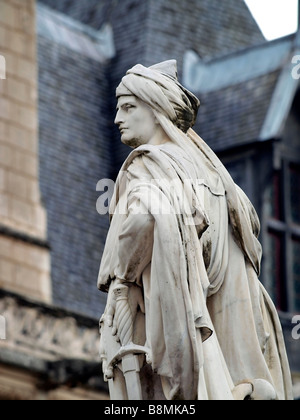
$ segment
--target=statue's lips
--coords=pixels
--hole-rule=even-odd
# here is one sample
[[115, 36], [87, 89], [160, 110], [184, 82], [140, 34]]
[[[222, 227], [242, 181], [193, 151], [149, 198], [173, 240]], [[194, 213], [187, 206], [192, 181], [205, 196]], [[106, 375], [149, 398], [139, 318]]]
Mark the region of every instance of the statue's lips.
[[120, 128], [120, 133], [122, 134], [127, 130], [129, 129], [127, 128]]

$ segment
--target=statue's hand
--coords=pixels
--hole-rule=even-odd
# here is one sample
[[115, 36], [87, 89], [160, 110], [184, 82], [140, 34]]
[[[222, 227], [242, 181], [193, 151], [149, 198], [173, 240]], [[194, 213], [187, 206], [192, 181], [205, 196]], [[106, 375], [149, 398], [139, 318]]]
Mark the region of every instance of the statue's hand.
[[142, 289], [138, 286], [134, 284], [130, 286], [129, 299], [129, 304], [130, 304], [133, 317], [135, 318], [137, 313], [138, 309], [144, 314], [145, 314], [145, 307]]
[[114, 337], [117, 333], [117, 326], [115, 322], [116, 304], [116, 298], [114, 294], [112, 292], [108, 305], [108, 310], [106, 315], [106, 319], [108, 327], [112, 327], [112, 334]]
[[[120, 285], [122, 285], [121, 281], [117, 280], [112, 286], [107, 307], [106, 317], [107, 326], [112, 329], [112, 335], [115, 336], [117, 341], [120, 341], [120, 337], [118, 336], [118, 332], [119, 328], [123, 321], [125, 315], [124, 308], [118, 304], [118, 290], [121, 290]], [[140, 307], [141, 312], [145, 313], [144, 303], [143, 296], [141, 288], [134, 284], [132, 284], [125, 287], [128, 291], [126, 293], [127, 307], [130, 312], [131, 326], [134, 323], [138, 309]], [[123, 283], [123, 293], [124, 291], [124, 285]], [[123, 328], [120, 329], [124, 330]]]

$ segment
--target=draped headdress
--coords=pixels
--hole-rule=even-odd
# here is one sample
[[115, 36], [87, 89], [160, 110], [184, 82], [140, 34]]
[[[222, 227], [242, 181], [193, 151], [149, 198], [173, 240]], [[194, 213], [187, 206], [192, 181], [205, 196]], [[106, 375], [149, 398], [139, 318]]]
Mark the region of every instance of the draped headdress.
[[181, 130], [185, 133], [195, 124], [200, 103], [197, 97], [186, 89], [178, 82], [177, 73], [177, 64], [175, 60], [170, 60], [148, 68], [138, 64], [128, 71], [126, 75], [117, 89], [117, 97], [129, 95], [134, 95], [146, 103], [154, 110], [166, 117]]

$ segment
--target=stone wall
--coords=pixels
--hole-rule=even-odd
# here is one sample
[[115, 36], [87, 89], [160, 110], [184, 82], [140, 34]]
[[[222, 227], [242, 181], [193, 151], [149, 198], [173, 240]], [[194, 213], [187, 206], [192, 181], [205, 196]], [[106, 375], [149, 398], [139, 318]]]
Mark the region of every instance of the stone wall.
[[0, 231], [0, 287], [14, 291], [47, 302], [51, 302], [50, 265], [49, 251], [46, 242], [47, 223], [45, 210], [41, 203], [39, 184], [38, 145], [37, 82], [35, 16], [35, 0], [0, 0], [0, 53], [6, 61], [6, 80], [0, 80]]
[[102, 380], [100, 363], [98, 353], [99, 329], [97, 320], [63, 310], [51, 305], [37, 303], [8, 292], [0, 291], [0, 309], [1, 319], [5, 321], [5, 337], [1, 336], [1, 324], [0, 328], [0, 342], [1, 346], [0, 359], [0, 399], [25, 400], [51, 399], [70, 400], [103, 399], [107, 398], [107, 387]]
[[61, 386], [55, 389], [44, 389], [41, 384], [39, 375], [26, 371], [21, 371], [18, 369], [10, 368], [0, 365], [0, 400], [24, 401], [89, 401], [108, 400], [108, 394], [104, 392], [96, 392], [81, 386], [76, 387], [71, 389], [67, 386]]

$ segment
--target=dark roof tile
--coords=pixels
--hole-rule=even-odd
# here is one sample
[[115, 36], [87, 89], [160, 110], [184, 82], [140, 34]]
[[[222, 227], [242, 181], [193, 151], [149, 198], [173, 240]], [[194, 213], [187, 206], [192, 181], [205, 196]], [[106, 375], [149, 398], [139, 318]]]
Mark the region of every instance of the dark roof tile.
[[229, 87], [225, 89], [205, 94], [200, 96], [201, 104], [195, 129], [214, 150], [219, 151], [235, 146], [249, 143], [258, 140], [280, 72], [277, 71], [238, 85]]

